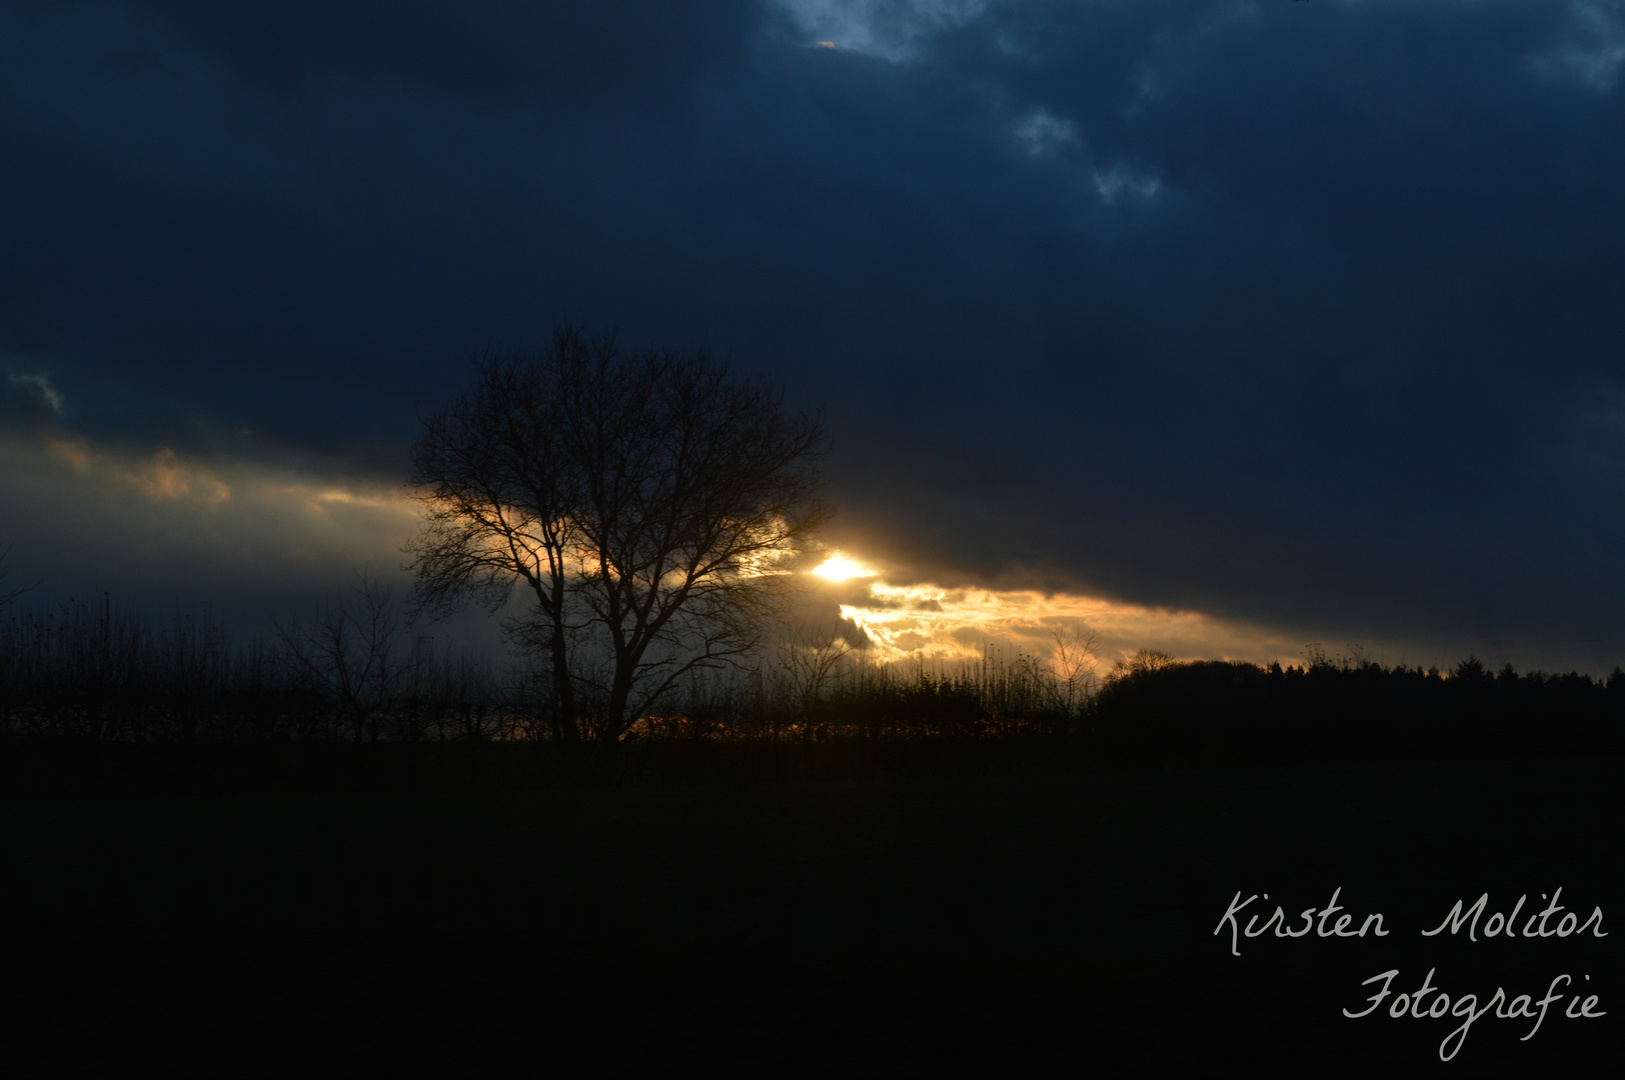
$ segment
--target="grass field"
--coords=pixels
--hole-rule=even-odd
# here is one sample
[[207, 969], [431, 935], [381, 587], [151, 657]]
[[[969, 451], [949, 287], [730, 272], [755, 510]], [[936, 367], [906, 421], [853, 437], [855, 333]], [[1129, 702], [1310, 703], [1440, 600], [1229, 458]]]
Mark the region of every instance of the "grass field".
[[[54, 1075], [81, 1063], [228, 1074], [477, 1072], [583, 1063], [733, 1063], [767, 1072], [924, 1065], [941, 1058], [1047, 1073], [1058, 1054], [1078, 1067], [1227, 1060], [1256, 1066], [1525, 1073], [1618, 1059], [1620, 994], [1619, 765], [1594, 761], [1053, 775], [955, 780], [636, 786], [475, 793], [11, 800], [1, 803], [8, 1045], [47, 1047]], [[1397, 966], [1396, 993], [1436, 967], [1435, 984], [1451, 994], [1544, 993], [1553, 975], [1589, 976], [1605, 1019], [1547, 1018], [1533, 1039], [1519, 1041], [1532, 1022], [1480, 1020], [1448, 1067], [1436, 1050], [1456, 1021], [1341, 1016], [1364, 1007], [1362, 981]], [[1424, 936], [1456, 901], [1490, 892], [1490, 910], [1558, 888], [1582, 917], [1600, 905], [1609, 937], [1469, 942]], [[1214, 931], [1234, 894], [1267, 893], [1289, 913], [1326, 904], [1334, 889], [1355, 920], [1383, 912], [1388, 938], [1242, 940], [1238, 958]]]

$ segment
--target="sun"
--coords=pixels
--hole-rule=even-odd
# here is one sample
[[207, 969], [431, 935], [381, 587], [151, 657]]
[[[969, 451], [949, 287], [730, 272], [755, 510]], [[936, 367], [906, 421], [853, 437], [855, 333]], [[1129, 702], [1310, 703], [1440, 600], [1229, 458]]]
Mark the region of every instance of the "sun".
[[877, 575], [877, 571], [837, 551], [811, 572], [832, 581], [841, 581], [861, 577], [873, 577]]

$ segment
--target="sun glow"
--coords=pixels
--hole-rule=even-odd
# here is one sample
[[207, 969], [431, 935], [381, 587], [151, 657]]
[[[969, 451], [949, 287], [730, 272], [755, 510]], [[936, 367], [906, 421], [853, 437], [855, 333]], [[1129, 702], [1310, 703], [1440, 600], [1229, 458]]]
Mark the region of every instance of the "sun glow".
[[877, 571], [841, 553], [837, 552], [811, 572], [830, 581], [843, 581], [855, 578], [875, 577]]

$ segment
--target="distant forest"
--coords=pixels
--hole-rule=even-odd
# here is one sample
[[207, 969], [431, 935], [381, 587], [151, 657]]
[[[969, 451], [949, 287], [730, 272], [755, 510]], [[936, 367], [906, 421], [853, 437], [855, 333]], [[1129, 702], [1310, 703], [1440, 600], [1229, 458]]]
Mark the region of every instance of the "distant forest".
[[1030, 770], [1200, 768], [1617, 755], [1625, 723], [1625, 671], [1599, 681], [1587, 675], [1492, 670], [1470, 657], [1447, 673], [1312, 652], [1301, 667], [1218, 661], [1183, 662], [1145, 650], [1083, 688], [1058, 676], [1047, 659], [1014, 651], [950, 665], [868, 663], [858, 652], [788, 642], [749, 667], [697, 674], [655, 715], [643, 717], [612, 753], [588, 743], [548, 714], [555, 697], [541, 667], [490, 665], [406, 634], [381, 593], [358, 590], [359, 603], [337, 605], [280, 628], [275, 640], [238, 645], [220, 622], [181, 614], [160, 622], [117, 611], [109, 600], [65, 606], [50, 614], [12, 612], [0, 622], [0, 774], [9, 793], [156, 787], [323, 786], [721, 780], [984, 773]]

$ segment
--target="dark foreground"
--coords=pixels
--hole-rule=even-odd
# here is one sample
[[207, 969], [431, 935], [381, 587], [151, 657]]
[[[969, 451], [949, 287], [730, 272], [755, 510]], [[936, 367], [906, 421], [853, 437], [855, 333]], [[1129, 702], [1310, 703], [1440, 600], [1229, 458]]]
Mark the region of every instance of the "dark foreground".
[[[1557, 1075], [1619, 1063], [1622, 981], [1619, 765], [1597, 761], [1035, 776], [1031, 778], [592, 788], [496, 793], [10, 799], [1, 804], [6, 1057], [52, 1075], [131, 1071], [220, 1075], [544, 1074], [557, 1067], [744, 1067], [764, 1075], [822, 1069], [931, 1071], [944, 1062], [1018, 1074], [1238, 1063], [1257, 1072]], [[1530, 1039], [1534, 1020], [1481, 1018], [1448, 1065], [1438, 1048], [1460, 1019], [1390, 1018], [1388, 1004], [1354, 1020], [1383, 982], [1361, 983], [1394, 968], [1393, 995], [1430, 983], [1456, 1002], [1462, 994], [1542, 997], [1566, 973], [1607, 1017], [1566, 1019], [1567, 986]], [[1486, 917], [1526, 896], [1519, 923], [1561, 886], [1561, 904], [1585, 917], [1600, 906], [1607, 937], [1478, 940], [1427, 936], [1455, 902], [1489, 894]], [[1238, 958], [1216, 928], [1235, 895], [1265, 894], [1244, 913], [1326, 908], [1335, 889], [1354, 926], [1380, 911], [1388, 937], [1240, 939]]]

